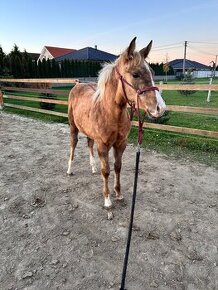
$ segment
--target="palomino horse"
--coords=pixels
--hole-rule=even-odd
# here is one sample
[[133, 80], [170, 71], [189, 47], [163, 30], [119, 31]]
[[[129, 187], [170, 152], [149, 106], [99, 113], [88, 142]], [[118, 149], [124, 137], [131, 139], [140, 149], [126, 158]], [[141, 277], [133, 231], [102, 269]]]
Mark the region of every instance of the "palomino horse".
[[105, 64], [99, 75], [97, 84], [90, 84], [78, 83], [71, 91], [69, 95], [68, 110], [71, 138], [71, 147], [67, 173], [71, 175], [71, 166], [74, 156], [74, 152], [78, 140], [77, 136], [79, 131], [85, 134], [88, 139], [88, 145], [90, 152], [90, 164], [92, 168], [92, 173], [96, 172], [96, 165], [94, 157], [93, 146], [95, 141], [97, 145], [97, 149], [101, 164], [101, 173], [104, 183], [103, 187], [104, 207], [109, 210], [112, 206], [108, 184], [108, 180], [110, 172], [109, 161], [109, 151], [113, 146], [115, 175], [114, 182], [114, 190], [116, 194], [116, 200], [123, 200], [123, 195], [121, 191], [120, 178], [122, 156], [127, 144], [127, 139], [130, 129], [131, 124], [127, 107], [127, 103], [132, 104], [136, 104], [147, 113], [154, 118], [160, 117], [165, 110], [166, 106], [158, 90], [154, 85], [152, 72], [148, 64], [145, 60], [149, 53], [152, 45], [152, 40], [148, 46], [140, 50], [139, 52], [135, 51], [135, 37], [131, 42], [129, 46], [119, 57], [114, 63]]

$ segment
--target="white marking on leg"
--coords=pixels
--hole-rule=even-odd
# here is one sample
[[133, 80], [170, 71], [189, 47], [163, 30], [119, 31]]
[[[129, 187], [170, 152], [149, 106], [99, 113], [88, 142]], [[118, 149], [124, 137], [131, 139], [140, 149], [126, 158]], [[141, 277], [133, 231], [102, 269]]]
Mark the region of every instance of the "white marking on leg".
[[71, 156], [68, 162], [68, 167], [67, 174], [70, 175], [72, 174], [72, 170], [71, 167], [72, 163]]
[[104, 205], [106, 208], [110, 208], [112, 205], [112, 203], [110, 199], [110, 198], [109, 194], [108, 197], [105, 197], [104, 202], [105, 202]]
[[68, 167], [67, 174], [71, 175], [72, 173], [71, 166], [72, 164], [73, 150], [71, 146], [70, 151], [70, 157], [68, 163]]
[[92, 169], [92, 173], [96, 173], [97, 172], [97, 168], [95, 159], [90, 153], [90, 164]]

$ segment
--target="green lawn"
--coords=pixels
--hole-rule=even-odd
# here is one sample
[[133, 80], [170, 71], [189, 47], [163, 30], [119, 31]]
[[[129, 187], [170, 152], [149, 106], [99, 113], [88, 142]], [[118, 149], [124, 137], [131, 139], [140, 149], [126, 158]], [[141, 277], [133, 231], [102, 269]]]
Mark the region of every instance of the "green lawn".
[[208, 104], [207, 99], [207, 91], [197, 91], [192, 94], [187, 96], [183, 95], [182, 95], [177, 91], [164, 91], [163, 90], [162, 95], [167, 105], [173, 105], [192, 106], [196, 107], [213, 108], [218, 108], [218, 91], [212, 92], [211, 93], [211, 100]]
[[[218, 167], [218, 139], [202, 137], [191, 135], [187, 135], [158, 130], [146, 129], [144, 132], [143, 146], [149, 150], [155, 150], [159, 152], [179, 158], [188, 158], [202, 162], [213, 166]], [[168, 119], [164, 123], [164, 124], [176, 126], [193, 128], [214, 131], [218, 131], [218, 116], [216, 115], [195, 114], [191, 113], [173, 112], [169, 112]], [[162, 93], [167, 105], [178, 105], [211, 108], [218, 108], [218, 92], [212, 92], [211, 97], [211, 102], [208, 104], [206, 100], [207, 96], [207, 91], [198, 91], [188, 96], [181, 95], [178, 91], [164, 91]], [[16, 109], [7, 107], [4, 110], [9, 113], [15, 113], [27, 116], [28, 117], [38, 118], [50, 122], [59, 122], [68, 123], [66, 118]], [[6, 98], [5, 103], [12, 103], [40, 108], [39, 103], [30, 101], [26, 102], [17, 100], [7, 99]], [[135, 143], [137, 139], [137, 128], [132, 128], [129, 138], [129, 142]], [[55, 111], [67, 113], [67, 106], [59, 105], [55, 105]], [[16, 95], [30, 96], [34, 97], [39, 96], [35, 93], [29, 93], [17, 92]], [[195, 83], [208, 83], [208, 79], [195, 81]], [[67, 100], [67, 96], [57, 96], [58, 99]], [[61, 87], [56, 90], [62, 90], [71, 89], [68, 87]], [[217, 79], [212, 83], [218, 83], [218, 79]], [[168, 83], [175, 83], [175, 81], [171, 81]]]

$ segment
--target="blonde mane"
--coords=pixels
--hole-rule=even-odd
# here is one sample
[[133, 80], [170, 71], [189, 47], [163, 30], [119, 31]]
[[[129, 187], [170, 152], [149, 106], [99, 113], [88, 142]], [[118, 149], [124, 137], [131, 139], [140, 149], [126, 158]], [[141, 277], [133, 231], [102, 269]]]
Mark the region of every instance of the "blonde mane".
[[102, 68], [99, 73], [98, 76], [97, 88], [96, 91], [93, 96], [93, 101], [95, 102], [99, 101], [103, 98], [105, 90], [105, 86], [106, 82], [110, 79], [112, 71], [116, 64], [116, 62], [112, 62], [114, 63], [104, 63], [102, 66]]

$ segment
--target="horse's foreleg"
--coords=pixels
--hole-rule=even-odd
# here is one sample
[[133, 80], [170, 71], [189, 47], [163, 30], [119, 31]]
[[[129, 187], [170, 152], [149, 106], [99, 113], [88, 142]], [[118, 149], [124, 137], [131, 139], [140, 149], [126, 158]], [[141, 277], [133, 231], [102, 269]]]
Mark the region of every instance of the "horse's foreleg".
[[115, 173], [114, 180], [114, 192], [115, 190], [117, 200], [122, 200], [123, 198], [123, 196], [121, 192], [120, 175], [122, 164], [122, 156], [124, 151], [126, 147], [126, 141], [119, 146], [118, 147], [116, 146], [113, 147], [114, 159], [114, 169]]
[[104, 184], [103, 188], [104, 204], [104, 205], [106, 209], [110, 209], [112, 206], [112, 204], [110, 198], [110, 194], [108, 185], [108, 181], [110, 172], [109, 161], [109, 148], [103, 144], [98, 144], [98, 153], [101, 163], [101, 173], [103, 180]]
[[90, 164], [92, 169], [92, 173], [96, 173], [97, 172], [97, 168], [94, 156], [94, 152], [93, 148], [94, 144], [94, 140], [93, 140], [88, 137], [87, 138], [88, 144], [90, 155]]

